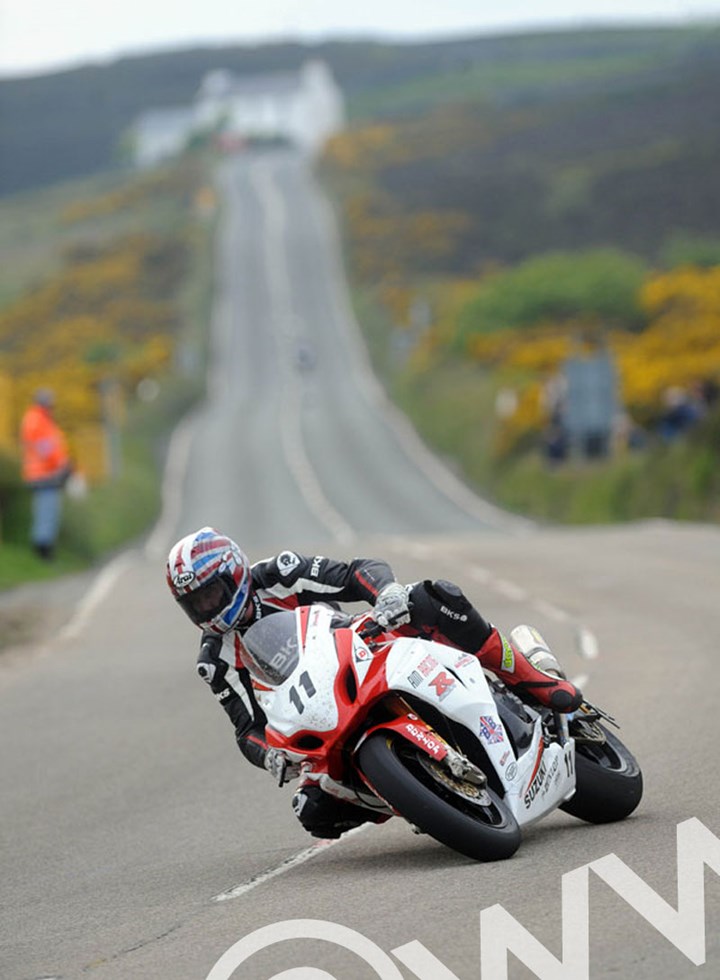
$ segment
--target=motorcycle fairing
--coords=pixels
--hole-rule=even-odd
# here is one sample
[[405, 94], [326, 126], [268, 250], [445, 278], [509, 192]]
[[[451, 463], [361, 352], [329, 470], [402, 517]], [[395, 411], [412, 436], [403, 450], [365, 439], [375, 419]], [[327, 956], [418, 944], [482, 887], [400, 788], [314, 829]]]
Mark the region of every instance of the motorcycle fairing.
[[417, 638], [398, 638], [387, 656], [386, 669], [388, 688], [398, 692], [410, 694], [442, 710], [444, 714], [468, 728], [480, 741], [504, 788], [506, 801], [520, 825], [528, 825], [538, 820], [572, 795], [575, 789], [574, 740], [568, 739], [563, 747], [556, 743], [545, 746], [541, 715], [536, 716], [531, 741], [527, 749], [516, 756], [481, 665], [475, 657], [438, 643]]
[[[575, 784], [573, 739], [545, 746], [542, 715], [536, 714], [529, 746], [517, 756], [479, 661], [471, 655], [436, 642], [417, 638], [400, 637], [371, 649], [353, 629], [331, 629], [332, 610], [319, 606], [296, 618], [299, 660], [288, 677], [270, 691], [257, 690], [257, 698], [268, 719], [268, 741], [295, 754], [307, 750], [308, 759], [336, 780], [342, 777], [341, 747], [355, 708], [365, 707], [394, 693], [413, 695], [467, 728], [480, 742], [502, 785], [506, 802], [521, 826], [535, 822], [574, 793]], [[430, 726], [408, 713], [382, 722], [376, 728], [395, 732], [434, 758], [446, 743]], [[349, 695], [348, 673], [356, 690], [356, 698]], [[315, 735], [319, 745], [309, 748], [307, 740]]]
[[434, 730], [415, 714], [409, 713], [406, 715], [384, 721], [368, 729], [356, 745], [355, 750], [372, 734], [378, 731], [386, 731], [398, 734], [409, 742], [422, 750], [431, 758], [440, 761], [448, 755], [448, 744]]
[[[333, 611], [323, 606], [312, 607], [312, 616], [296, 617], [300, 653], [297, 665], [284, 682], [267, 691], [256, 690], [256, 697], [266, 716], [268, 725], [286, 739], [303, 732], [330, 732], [337, 728], [339, 721], [338, 705], [334, 696], [334, 685], [338, 670], [338, 657], [330, 624]], [[313, 651], [309, 657], [307, 650]]]

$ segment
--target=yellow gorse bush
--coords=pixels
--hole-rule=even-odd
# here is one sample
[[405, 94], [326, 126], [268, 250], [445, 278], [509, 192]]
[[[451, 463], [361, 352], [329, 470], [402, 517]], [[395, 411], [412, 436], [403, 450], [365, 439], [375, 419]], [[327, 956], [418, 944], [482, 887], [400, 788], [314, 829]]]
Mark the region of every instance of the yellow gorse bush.
[[118, 213], [143, 204], [157, 194], [167, 195], [168, 193], [185, 195], [189, 193], [187, 177], [182, 171], [160, 170], [142, 176], [124, 186], [113, 189], [92, 198], [75, 201], [67, 205], [60, 215], [61, 221], [67, 224], [74, 224]]
[[694, 316], [704, 314], [720, 316], [720, 266], [704, 269], [691, 266], [682, 266], [668, 273], [651, 277], [643, 287], [640, 298], [643, 309], [652, 317], [659, 317], [667, 314], [672, 317], [683, 316]]
[[618, 360], [624, 400], [630, 409], [642, 419], [647, 419], [660, 409], [663, 394], [669, 387], [678, 386], [688, 388], [705, 379], [720, 381], [720, 266], [706, 269], [685, 266], [651, 277], [643, 286], [639, 300], [649, 320], [647, 328], [638, 335], [612, 334], [611, 343]]
[[454, 246], [458, 235], [468, 226], [468, 216], [456, 211], [419, 211], [411, 213], [396, 213], [383, 194], [364, 192], [349, 196], [345, 209], [345, 223], [354, 268], [361, 279], [374, 284], [389, 279], [403, 279], [410, 263], [432, 262], [448, 254]]
[[398, 137], [398, 127], [388, 124], [377, 123], [353, 128], [332, 137], [325, 146], [324, 153], [325, 160], [329, 165], [349, 173], [358, 171], [364, 174], [386, 166], [391, 163], [411, 159], [410, 151]]
[[[720, 266], [709, 269], [685, 267], [652, 276], [642, 287], [641, 304], [648, 317], [647, 327], [639, 333], [610, 331], [605, 341], [616, 359], [623, 403], [634, 418], [644, 424], [652, 423], [663, 410], [663, 396], [671, 386], [688, 389], [705, 380], [720, 382]], [[471, 355], [481, 362], [526, 371], [528, 376], [518, 410], [503, 426], [499, 446], [506, 451], [528, 432], [541, 429], [547, 419], [535, 394], [538, 382], [534, 375], [548, 376], [560, 370], [563, 362], [574, 350], [572, 336], [556, 328], [555, 335], [533, 335], [517, 330], [474, 339], [469, 348]]]
[[[170, 363], [178, 316], [173, 296], [183, 277], [186, 244], [176, 236], [133, 234], [112, 241], [109, 245], [78, 247], [68, 254], [66, 267], [47, 282], [25, 293], [0, 314], [0, 440], [6, 449], [16, 450], [20, 419], [36, 388], [46, 386], [55, 390], [58, 421], [69, 434], [71, 446], [83, 466], [83, 451], [96, 452], [99, 438], [92, 433], [104, 415], [103, 388], [110, 381], [129, 395], [142, 378], [162, 373]], [[69, 210], [65, 220], [72, 220], [122, 206], [129, 194], [118, 192], [98, 202], [81, 202]], [[85, 466], [90, 475], [99, 475], [97, 459]], [[152, 181], [144, 188], [158, 186]]]
[[[683, 266], [648, 277], [641, 289], [638, 302], [646, 320], [644, 329], [637, 333], [606, 329], [596, 322], [539, 323], [520, 329], [498, 329], [490, 333], [473, 333], [464, 351], [476, 362], [504, 374], [518, 391], [518, 411], [500, 424], [498, 447], [505, 453], [527, 434], [540, 431], [548, 418], [543, 396], [544, 385], [570, 355], [582, 355], [584, 338], [601, 338], [615, 356], [624, 404], [638, 422], [649, 424], [663, 411], [663, 394], [674, 385], [688, 388], [705, 379], [720, 381], [720, 266], [709, 268]], [[386, 123], [361, 124], [331, 139], [323, 160], [331, 173], [346, 183], [343, 198], [345, 227], [353, 268], [360, 281], [373, 287], [386, 307], [395, 326], [411, 326], [411, 308], [418, 288], [409, 280], [410, 270], [421, 270], [453, 252], [472, 220], [462, 212], [433, 210], [411, 213], [399, 211], [392, 197], [379, 189], [378, 173], [389, 168], [446, 154], [449, 145], [456, 154], [468, 146], [478, 149], [478, 128], [469, 126], [467, 109], [444, 106], [428, 121], [409, 118]], [[442, 349], [458, 349], [458, 312], [478, 291], [478, 282], [457, 284], [449, 281], [420, 286], [432, 305], [432, 328], [419, 338], [409, 364], [418, 371], [430, 370]], [[505, 126], [518, 124], [501, 120], [488, 124], [482, 135], [482, 145], [492, 145]], [[453, 292], [459, 303], [448, 301]]]
[[[546, 323], [520, 329], [508, 329], [486, 334], [474, 334], [467, 343], [466, 352], [481, 367], [495, 370], [516, 388], [519, 403], [514, 414], [498, 423], [496, 452], [506, 454], [526, 436], [539, 433], [549, 420], [544, 386], [570, 356], [582, 356], [594, 348], [585, 338], [601, 337], [614, 356], [618, 370], [623, 404], [638, 422], [650, 425], [664, 409], [663, 396], [669, 388], [677, 386], [689, 389], [702, 380], [713, 379], [720, 383], [720, 267], [708, 269], [684, 267], [650, 277], [643, 286], [640, 301], [648, 321], [644, 329], [637, 333], [614, 330], [600, 335], [597, 322]], [[477, 292], [477, 281], [468, 280], [448, 281], [425, 285], [423, 292], [431, 298], [433, 313], [432, 329], [419, 343], [410, 362], [416, 371], [431, 370], [440, 349], [453, 346], [456, 336], [457, 313]], [[377, 291], [398, 324], [405, 322], [417, 290], [399, 280]]]

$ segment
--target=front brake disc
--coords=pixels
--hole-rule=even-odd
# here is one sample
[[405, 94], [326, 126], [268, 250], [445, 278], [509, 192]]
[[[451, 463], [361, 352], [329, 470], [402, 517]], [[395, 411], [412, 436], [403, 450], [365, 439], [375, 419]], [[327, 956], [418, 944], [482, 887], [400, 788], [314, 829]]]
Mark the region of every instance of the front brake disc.
[[476, 804], [484, 806], [490, 805], [491, 800], [485, 789], [469, 781], [455, 776], [449, 772], [437, 762], [424, 755], [419, 755], [418, 759], [423, 768], [430, 774], [435, 781], [450, 789], [456, 795]]

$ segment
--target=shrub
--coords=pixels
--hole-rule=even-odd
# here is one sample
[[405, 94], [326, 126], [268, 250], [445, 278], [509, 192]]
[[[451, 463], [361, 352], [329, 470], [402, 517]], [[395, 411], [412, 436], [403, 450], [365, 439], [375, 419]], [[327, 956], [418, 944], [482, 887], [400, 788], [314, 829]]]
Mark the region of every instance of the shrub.
[[477, 334], [490, 333], [506, 329], [526, 327], [547, 321], [570, 321], [581, 317], [589, 323], [597, 322], [610, 326], [635, 327], [642, 321], [638, 297], [647, 269], [642, 259], [614, 249], [600, 249], [579, 254], [553, 253], [531, 259], [512, 269], [495, 273], [482, 282], [474, 299], [458, 315], [458, 335], [463, 347]]

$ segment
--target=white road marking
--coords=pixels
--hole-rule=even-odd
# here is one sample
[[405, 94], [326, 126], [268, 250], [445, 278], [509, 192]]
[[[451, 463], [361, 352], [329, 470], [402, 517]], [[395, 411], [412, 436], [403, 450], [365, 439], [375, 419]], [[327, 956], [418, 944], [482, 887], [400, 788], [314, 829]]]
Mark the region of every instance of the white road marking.
[[433, 549], [429, 545], [417, 542], [410, 542], [404, 547], [404, 552], [407, 556], [417, 560], [426, 560], [433, 556]]
[[481, 583], [486, 584], [491, 581], [492, 577], [490, 570], [479, 566], [471, 566], [469, 574], [473, 579]]
[[[480, 566], [471, 566], [469, 570], [470, 577], [485, 585], [489, 585], [499, 593], [513, 601], [529, 601], [529, 605], [537, 612], [545, 617], [561, 623], [571, 622], [572, 618], [566, 611], [540, 598], [529, 599], [529, 594], [527, 590], [517, 584], [505, 579], [495, 579], [490, 570]], [[594, 633], [580, 624], [577, 628], [577, 647], [579, 655], [586, 660], [596, 660], [599, 656], [599, 643]], [[588, 674], [584, 674], [572, 682], [582, 689], [589, 681]]]
[[301, 392], [287, 354], [295, 350], [294, 330], [295, 318], [293, 312], [290, 291], [290, 281], [283, 238], [285, 219], [282, 199], [267, 169], [254, 166], [250, 170], [250, 180], [254, 186], [267, 219], [267, 233], [263, 237], [272, 308], [271, 322], [279, 360], [284, 374], [284, 424], [280, 427], [283, 450], [290, 469], [294, 476], [305, 502], [316, 517], [331, 533], [337, 542], [347, 546], [355, 540], [354, 529], [332, 505], [324, 494], [305, 449], [302, 433]]
[[544, 616], [555, 621], [564, 623], [569, 621], [571, 617], [564, 611], [556, 606], [541, 599], [533, 599], [532, 604], [533, 608], [539, 613]]
[[246, 882], [218, 895], [213, 897], [212, 901], [221, 902], [241, 897], [260, 885], [305, 863], [351, 836], [367, 830], [373, 824], [364, 824], [347, 832], [339, 839], [320, 840], [311, 846], [287, 859], [275, 867], [254, 876]]
[[70, 620], [58, 632], [57, 637], [61, 640], [73, 639], [79, 635], [96, 609], [113, 587], [120, 576], [137, 559], [137, 552], [129, 551], [119, 555], [103, 568], [94, 580], [89, 590], [77, 606]]
[[527, 600], [528, 596], [527, 590], [510, 581], [503, 579], [495, 579], [492, 583], [493, 588], [504, 597], [513, 601], [523, 601]]
[[581, 656], [587, 660], [596, 660], [599, 656], [599, 645], [596, 636], [588, 629], [581, 626], [578, 630], [578, 648]]
[[162, 485], [162, 504], [160, 516], [145, 545], [145, 556], [152, 561], [166, 556], [171, 545], [170, 536], [175, 529], [181, 512], [183, 483], [189, 457], [193, 433], [197, 415], [193, 412], [182, 420], [173, 432], [168, 451]]
[[334, 269], [328, 284], [338, 320], [349, 325], [348, 341], [351, 346], [353, 363], [369, 401], [380, 406], [384, 415], [406, 453], [440, 491], [446, 497], [466, 513], [488, 525], [515, 534], [525, 534], [535, 529], [537, 525], [533, 520], [504, 511], [478, 496], [451, 471], [424, 443], [408, 419], [390, 399], [372, 369], [364, 339], [348, 297], [345, 274], [341, 264], [343, 250], [336, 221], [329, 202], [323, 194], [317, 193], [317, 208], [313, 210], [313, 218], [321, 226], [322, 236], [333, 244], [331, 259]]

